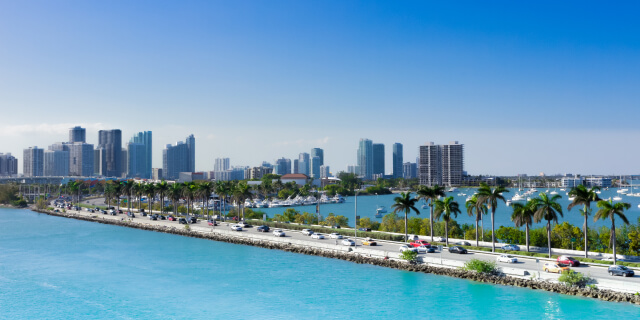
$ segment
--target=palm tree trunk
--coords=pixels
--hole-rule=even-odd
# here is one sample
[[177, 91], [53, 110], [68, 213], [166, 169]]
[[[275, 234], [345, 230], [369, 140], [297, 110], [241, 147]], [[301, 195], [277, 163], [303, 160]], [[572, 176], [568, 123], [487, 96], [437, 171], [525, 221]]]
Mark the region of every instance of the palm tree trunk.
[[407, 217], [407, 213], [405, 210], [405, 222], [404, 220], [405, 224], [405, 242], [409, 241], [408, 240], [408, 230]]
[[548, 257], [551, 258], [551, 247], [550, 230], [550, 220], [548, 220], [547, 227], [548, 245]]
[[588, 218], [587, 213], [588, 215], [589, 206], [587, 205], [585, 205], [585, 210], [584, 214], [585, 214], [584, 233], [584, 242], [585, 254], [585, 258], [588, 258], [588, 228], [587, 224], [588, 222]]
[[613, 253], [613, 264], [615, 265], [617, 264], [616, 249], [616, 243], [615, 224], [615, 217], [613, 214], [611, 217], [612, 223], [611, 234]]
[[526, 242], [527, 252], [529, 252], [529, 224], [527, 224], [525, 225], [526, 231]]
[[480, 220], [481, 230], [481, 238], [484, 243], [484, 231], [483, 222], [482, 215]]
[[449, 247], [448, 236], [448, 220], [445, 220], [445, 242], [447, 247]]
[[475, 227], [476, 242], [476, 246], [479, 247], [478, 231], [478, 219], [476, 219], [476, 225], [475, 223], [476, 229]]
[[434, 240], [433, 231], [434, 227], [433, 222], [433, 208], [432, 204], [433, 200], [430, 200], [430, 205], [429, 203], [430, 209], [430, 230], [431, 242], [435, 241]]
[[494, 222], [494, 218], [495, 210], [496, 209], [492, 208], [491, 220], [492, 230], [492, 252], [495, 252], [495, 239]]

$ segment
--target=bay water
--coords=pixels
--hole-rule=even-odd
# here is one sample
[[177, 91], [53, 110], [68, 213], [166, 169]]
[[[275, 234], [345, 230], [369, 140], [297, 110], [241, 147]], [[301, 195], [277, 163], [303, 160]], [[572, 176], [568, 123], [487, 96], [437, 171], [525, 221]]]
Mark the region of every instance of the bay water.
[[640, 316], [640, 307], [628, 304], [606, 302], [527, 289], [478, 283], [449, 277], [409, 272], [331, 259], [107, 225], [45, 215], [26, 210], [0, 208], [0, 319], [316, 319], [485, 319], [498, 317], [508, 319], [565, 319], [569, 318], [610, 319], [631, 319]]

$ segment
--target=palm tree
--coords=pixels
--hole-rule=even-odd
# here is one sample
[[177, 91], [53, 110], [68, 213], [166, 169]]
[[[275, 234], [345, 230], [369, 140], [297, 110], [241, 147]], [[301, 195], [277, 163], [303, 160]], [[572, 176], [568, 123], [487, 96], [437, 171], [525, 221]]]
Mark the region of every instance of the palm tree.
[[489, 207], [491, 211], [492, 238], [492, 252], [495, 252], [495, 212], [497, 208], [499, 199], [506, 203], [503, 193], [509, 192], [510, 191], [502, 186], [498, 186], [492, 189], [485, 183], [481, 183], [480, 187], [478, 190], [478, 201], [487, 205], [488, 209]]
[[601, 200], [596, 192], [601, 188], [597, 186], [592, 187], [588, 189], [583, 185], [578, 185], [570, 190], [568, 194], [571, 198], [573, 195], [574, 199], [571, 204], [569, 204], [568, 208], [569, 212], [574, 206], [580, 205], [584, 205], [584, 210], [581, 210], [584, 216], [584, 224], [583, 228], [584, 236], [584, 240], [585, 258], [588, 258], [588, 229], [587, 225], [588, 221], [588, 217], [590, 213], [590, 202], [597, 202]]
[[122, 184], [118, 181], [116, 181], [113, 185], [113, 195], [115, 196], [117, 203], [117, 209], [119, 212], [120, 208], [120, 197], [122, 194]]
[[558, 221], [558, 216], [563, 217], [562, 206], [556, 201], [562, 197], [556, 194], [549, 198], [546, 193], [541, 193], [538, 198], [533, 199], [533, 204], [531, 205], [535, 208], [534, 219], [536, 223], [537, 223], [544, 219], [547, 221], [547, 234], [548, 238], [549, 258], [551, 258], [552, 251], [551, 244], [551, 223], [552, 219], [557, 225]]
[[417, 198], [418, 200], [422, 199], [427, 202], [430, 208], [430, 230], [431, 240], [433, 243], [433, 230], [434, 228], [433, 223], [434, 207], [434, 202], [440, 197], [445, 197], [445, 188], [441, 186], [435, 185], [433, 187], [425, 186], [420, 186], [417, 192]]
[[179, 201], [182, 196], [183, 190], [182, 192], [183, 187], [184, 187], [182, 183], [176, 183], [178, 182], [171, 184], [168, 190], [168, 195], [171, 200], [172, 200], [173, 206], [174, 215], [177, 215], [177, 208], [178, 210]]
[[245, 183], [247, 182], [239, 182], [238, 184], [234, 186], [232, 193], [234, 198], [238, 205], [238, 215], [241, 207], [242, 210], [242, 218], [244, 221], [244, 203], [246, 199], [250, 198], [252, 194], [250, 186]]
[[193, 212], [192, 204], [193, 200], [194, 199], [196, 194], [197, 188], [196, 184], [192, 182], [185, 182], [184, 185], [183, 191], [183, 195], [187, 200], [187, 210], [186, 217], [190, 217], [189, 216], [190, 211]]
[[133, 192], [136, 196], [138, 199], [138, 212], [140, 212], [141, 206], [141, 200], [142, 196], [144, 193], [144, 185], [141, 183], [136, 183], [133, 187]]
[[149, 213], [153, 215], [153, 201], [155, 197], [156, 192], [155, 185], [154, 183], [149, 183], [144, 186], [144, 191], [148, 198], [149, 209]]
[[156, 184], [156, 191], [159, 193], [161, 202], [161, 214], [165, 213], [164, 212], [164, 198], [169, 188], [169, 187], [168, 183], [164, 180], [162, 180], [162, 181]]
[[443, 200], [436, 200], [435, 205], [435, 218], [439, 220], [442, 217], [445, 222], [445, 241], [447, 246], [449, 246], [448, 241], [448, 224], [452, 218], [452, 213], [454, 218], [458, 216], [456, 215], [461, 212], [459, 209], [459, 204], [454, 200], [453, 196], [449, 196]]
[[616, 265], [616, 245], [615, 222], [615, 216], [617, 215], [625, 224], [629, 224], [628, 220], [623, 211], [630, 209], [631, 205], [630, 203], [620, 202], [613, 203], [611, 199], [608, 200], [601, 200], [597, 202], [597, 206], [599, 209], [596, 213], [594, 217], [594, 222], [600, 219], [605, 219], [609, 218], [611, 221], [610, 241], [613, 248], [613, 264]]
[[204, 182], [199, 185], [199, 191], [201, 196], [203, 200], [203, 206], [205, 207], [207, 218], [209, 215], [209, 210], [208, 205], [209, 199], [214, 188], [214, 184], [211, 182]]
[[513, 211], [511, 218], [511, 222], [512, 220], [518, 228], [524, 225], [526, 234], [526, 242], [527, 252], [529, 252], [529, 229], [532, 224], [535, 211], [535, 201], [531, 200], [525, 204], [517, 203], [512, 203]]
[[114, 186], [111, 182], [107, 182], [104, 189], [105, 198], [106, 198], [107, 207], [110, 207], [111, 205], [110, 201], [113, 196], [115, 192], [114, 190]]
[[81, 184], [79, 181], [73, 180], [75, 181], [69, 181], [68, 184], [68, 188], [72, 198], [73, 199], [74, 194], [77, 194], [77, 197], [76, 204], [79, 204], [80, 200], [79, 197], [80, 192]]
[[133, 193], [134, 189], [135, 182], [132, 180], [129, 180], [122, 182], [123, 188], [122, 190], [123, 194], [127, 196], [127, 203], [128, 211], [131, 211], [131, 194]]
[[223, 205], [223, 200], [224, 198], [225, 200], [229, 193], [228, 184], [226, 181], [216, 181], [215, 186], [215, 192], [218, 196], [220, 201], [219, 203], [219, 207], [221, 216], [223, 215], [223, 209], [224, 203]]
[[477, 195], [472, 195], [471, 199], [467, 200], [465, 204], [467, 212], [470, 217], [475, 217], [475, 224], [476, 242], [476, 246], [480, 246], [479, 245], [478, 224], [481, 219], [483, 214], [487, 211], [486, 205], [477, 201]]
[[395, 203], [390, 207], [394, 208], [393, 213], [397, 213], [398, 212], [403, 211], [405, 216], [404, 223], [405, 221], [405, 243], [408, 239], [408, 227], [407, 216], [412, 210], [418, 215], [420, 214], [419, 210], [415, 206], [418, 200], [417, 198], [411, 198], [411, 192], [401, 193], [400, 192], [400, 196], [394, 198]]

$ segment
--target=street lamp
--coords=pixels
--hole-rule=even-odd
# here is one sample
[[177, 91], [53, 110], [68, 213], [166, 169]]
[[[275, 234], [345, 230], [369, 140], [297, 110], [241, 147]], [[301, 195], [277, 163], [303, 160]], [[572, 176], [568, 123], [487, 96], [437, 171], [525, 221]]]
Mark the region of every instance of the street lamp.
[[357, 197], [359, 190], [360, 189], [356, 189], [355, 192], [355, 203], [354, 220], [354, 225], [355, 237], [357, 240]]

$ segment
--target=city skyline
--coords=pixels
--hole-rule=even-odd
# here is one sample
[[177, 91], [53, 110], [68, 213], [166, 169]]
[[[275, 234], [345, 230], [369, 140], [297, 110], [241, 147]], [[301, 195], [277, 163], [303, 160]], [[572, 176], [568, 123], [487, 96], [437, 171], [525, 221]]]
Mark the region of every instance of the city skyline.
[[[315, 147], [325, 150], [324, 162], [337, 172], [357, 163], [355, 153], [360, 137], [385, 144], [385, 174], [392, 173], [392, 143], [403, 143], [404, 162], [415, 162], [419, 146], [429, 141], [460, 141], [465, 144], [465, 170], [471, 174], [495, 175], [576, 173], [587, 174], [636, 174], [638, 152], [626, 142], [640, 138], [640, 130], [634, 120], [640, 116], [638, 88], [640, 65], [640, 24], [634, 16], [640, 5], [631, 3], [609, 6], [596, 2], [565, 3], [459, 2], [454, 3], [333, 1], [319, 3], [286, 1], [267, 4], [259, 1], [225, 2], [156, 3], [145, 15], [138, 4], [87, 2], [79, 5], [35, 1], [30, 3], [12, 2], [0, 3], [0, 43], [9, 50], [0, 51], [1, 85], [0, 152], [21, 157], [24, 148], [69, 140], [69, 127], [86, 127], [86, 143], [98, 146], [97, 131], [119, 128], [125, 138], [141, 131], [154, 131], [153, 164], [157, 169], [162, 161], [162, 147], [192, 133], [198, 140], [197, 171], [210, 171], [215, 158], [228, 157], [234, 164], [252, 166], [283, 157], [293, 159]], [[601, 145], [623, 153], [614, 157], [597, 149]]]

